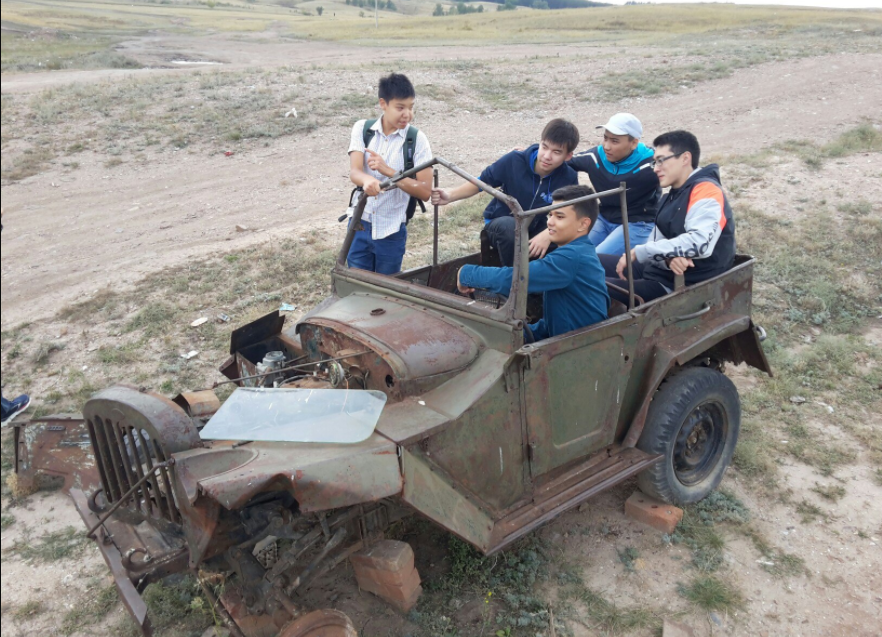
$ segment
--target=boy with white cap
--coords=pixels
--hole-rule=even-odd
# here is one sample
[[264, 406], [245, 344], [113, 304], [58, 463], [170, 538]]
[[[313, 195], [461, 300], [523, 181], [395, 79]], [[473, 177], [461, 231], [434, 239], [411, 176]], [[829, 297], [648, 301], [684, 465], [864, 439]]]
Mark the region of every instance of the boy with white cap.
[[[619, 113], [612, 116], [606, 124], [596, 128], [603, 129], [603, 143], [586, 151], [576, 154], [568, 164], [577, 171], [587, 173], [595, 191], [600, 192], [618, 187], [621, 182], [626, 182], [630, 244], [632, 248], [644, 244], [652, 233], [658, 203], [661, 193], [660, 182], [652, 169], [653, 151], [640, 141], [643, 131], [642, 123], [631, 113]], [[600, 213], [590, 232], [589, 239], [594, 245], [598, 254], [622, 255], [625, 249], [620, 201], [618, 197], [607, 197], [600, 200]], [[542, 256], [545, 251], [541, 249], [546, 237], [538, 237], [531, 242], [531, 255]], [[540, 244], [534, 250], [534, 243]]]

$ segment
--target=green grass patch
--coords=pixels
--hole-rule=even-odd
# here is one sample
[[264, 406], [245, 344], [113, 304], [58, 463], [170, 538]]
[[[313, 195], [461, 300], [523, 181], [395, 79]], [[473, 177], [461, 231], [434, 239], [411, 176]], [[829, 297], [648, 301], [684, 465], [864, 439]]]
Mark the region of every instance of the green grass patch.
[[15, 524], [16, 518], [12, 514], [4, 512], [0, 517], [0, 530], [6, 530]]
[[810, 489], [824, 499], [836, 503], [846, 495], [846, 491], [844, 487], [840, 485], [823, 485], [816, 483], [815, 486]]
[[636, 571], [635, 562], [639, 557], [639, 552], [634, 547], [627, 547], [621, 550], [616, 549], [619, 560], [623, 565], [628, 573], [632, 573]]
[[51, 355], [56, 352], [61, 351], [66, 347], [66, 343], [59, 341], [43, 341], [38, 346], [33, 356], [32, 360], [35, 365], [44, 365], [49, 362]]
[[46, 608], [42, 601], [36, 600], [31, 600], [15, 608], [12, 615], [17, 621], [27, 621], [41, 614], [46, 611]]
[[37, 564], [54, 562], [71, 558], [81, 553], [83, 549], [91, 543], [82, 529], [77, 529], [72, 526], [68, 526], [64, 529], [47, 533], [35, 538], [22, 539], [15, 541], [9, 550], [10, 553], [18, 556], [26, 562]]
[[158, 582], [145, 587], [143, 598], [147, 605], [152, 624], [155, 630], [163, 631], [160, 634], [178, 635], [200, 634], [206, 628], [214, 623], [208, 603], [202, 595], [201, 588], [195, 578], [189, 575], [176, 582]]
[[106, 586], [93, 588], [88, 591], [85, 599], [80, 601], [77, 605], [66, 613], [62, 619], [61, 632], [66, 636], [82, 630], [99, 622], [116, 606], [119, 600], [117, 589], [114, 583]]
[[589, 588], [577, 577], [572, 583], [561, 590], [560, 595], [561, 599], [582, 622], [600, 634], [613, 636], [629, 634], [637, 630], [650, 628], [660, 632], [662, 625], [662, 619], [666, 613], [658, 609], [649, 608], [645, 606], [620, 606]]
[[140, 360], [140, 348], [138, 344], [131, 344], [122, 346], [113, 346], [107, 345], [100, 347], [96, 353], [97, 358], [102, 364], [113, 365], [120, 365], [129, 364]]
[[33, 31], [29, 33], [4, 32], [2, 39], [2, 69], [3, 73], [65, 70], [72, 69], [101, 69], [140, 68], [141, 64], [131, 58], [112, 50], [114, 41], [107, 37], [87, 34], [55, 31]]
[[805, 566], [804, 559], [794, 554], [783, 552], [769, 544], [762, 534], [753, 526], [748, 526], [743, 529], [745, 534], [752, 542], [762, 557], [758, 562], [765, 571], [778, 578], [792, 577], [810, 573]]
[[745, 604], [743, 594], [733, 585], [717, 577], [710, 575], [700, 575], [693, 579], [690, 583], [678, 585], [678, 591], [680, 595], [702, 610], [707, 611], [717, 611], [729, 613], [742, 609]]
[[810, 524], [818, 520], [828, 521], [829, 517], [825, 511], [820, 507], [804, 499], [795, 505], [796, 512], [800, 517], [802, 524]]

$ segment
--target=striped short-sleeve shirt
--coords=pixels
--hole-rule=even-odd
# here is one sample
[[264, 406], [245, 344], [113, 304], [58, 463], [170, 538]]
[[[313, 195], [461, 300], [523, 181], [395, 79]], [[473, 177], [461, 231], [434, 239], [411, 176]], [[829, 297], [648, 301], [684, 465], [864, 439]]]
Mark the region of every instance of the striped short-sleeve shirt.
[[[376, 240], [384, 238], [398, 231], [406, 219], [406, 211], [410, 196], [398, 187], [368, 199], [362, 219], [372, 224], [372, 238]], [[403, 148], [410, 125], [403, 129], [393, 131], [390, 135], [384, 135], [382, 127], [382, 119], [378, 119], [372, 127], [375, 133], [369, 143], [368, 148], [380, 155], [389, 166], [397, 172], [404, 170]], [[360, 120], [353, 126], [348, 153], [357, 152], [365, 153], [363, 171], [381, 181], [387, 178], [380, 173], [372, 170], [368, 167], [363, 136], [364, 127], [366, 120]], [[428, 139], [423, 132], [419, 130], [414, 149], [414, 165], [418, 165], [431, 159], [432, 155]]]

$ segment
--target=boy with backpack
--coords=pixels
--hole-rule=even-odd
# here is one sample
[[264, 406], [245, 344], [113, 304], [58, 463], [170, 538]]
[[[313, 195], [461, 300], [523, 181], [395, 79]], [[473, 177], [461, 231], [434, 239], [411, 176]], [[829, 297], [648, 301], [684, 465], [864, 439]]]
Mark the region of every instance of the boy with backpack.
[[349, 147], [350, 165], [350, 180], [369, 197], [347, 258], [349, 267], [390, 275], [399, 273], [405, 251], [407, 235], [406, 224], [413, 214], [416, 205], [427, 200], [431, 194], [432, 169], [428, 168], [407, 179], [399, 181], [396, 188], [381, 192], [380, 185], [383, 180], [433, 158], [427, 136], [410, 124], [414, 116], [415, 88], [404, 74], [393, 73], [380, 79], [378, 91], [379, 105], [383, 113], [382, 118], [357, 121], [353, 128]]

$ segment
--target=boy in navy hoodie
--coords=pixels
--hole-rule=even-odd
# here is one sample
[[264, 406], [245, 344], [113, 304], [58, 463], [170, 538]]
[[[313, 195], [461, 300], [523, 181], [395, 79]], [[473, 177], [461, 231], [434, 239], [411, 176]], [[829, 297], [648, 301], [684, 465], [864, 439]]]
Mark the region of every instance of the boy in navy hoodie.
[[[608, 312], [609, 298], [603, 270], [593, 245], [587, 237], [598, 215], [598, 200], [594, 199], [559, 208], [548, 215], [547, 229], [557, 249], [543, 258], [529, 262], [528, 293], [543, 293], [543, 318], [529, 326], [529, 333], [525, 332], [525, 337], [540, 341], [605, 320]], [[476, 288], [486, 289], [499, 294], [509, 295], [513, 269], [509, 267], [498, 268], [464, 265], [458, 273], [457, 288], [466, 295]], [[552, 195], [554, 203], [568, 201], [592, 194], [594, 189], [586, 185], [574, 185], [555, 190]]]
[[[593, 187], [599, 192], [619, 187], [620, 182], [626, 182], [630, 242], [632, 248], [644, 244], [653, 230], [657, 206], [661, 192], [658, 178], [652, 169], [653, 151], [640, 141], [643, 134], [642, 123], [631, 113], [618, 113], [611, 117], [605, 125], [596, 127], [603, 129], [603, 143], [576, 155], [568, 164], [577, 171], [587, 173]], [[600, 200], [600, 213], [589, 237], [599, 253], [619, 256], [624, 253], [624, 240], [620, 202], [618, 197], [607, 197]]]
[[[534, 144], [525, 150], [509, 152], [485, 169], [480, 176], [481, 181], [514, 197], [525, 211], [549, 205], [552, 201], [552, 195], [557, 189], [578, 183], [577, 173], [565, 163], [571, 159], [579, 141], [579, 130], [571, 123], [562, 119], [554, 119], [545, 126], [539, 144]], [[503, 266], [512, 266], [514, 258], [515, 220], [507, 206], [494, 198], [484, 210], [484, 221], [489, 240], [497, 249]], [[449, 190], [435, 188], [432, 192], [432, 204], [444, 205], [474, 196], [481, 191], [478, 187], [470, 183], [466, 183]], [[534, 250], [533, 239], [545, 231], [547, 215], [536, 215], [530, 224], [531, 256], [543, 256], [548, 248], [547, 242], [541, 254]]]

